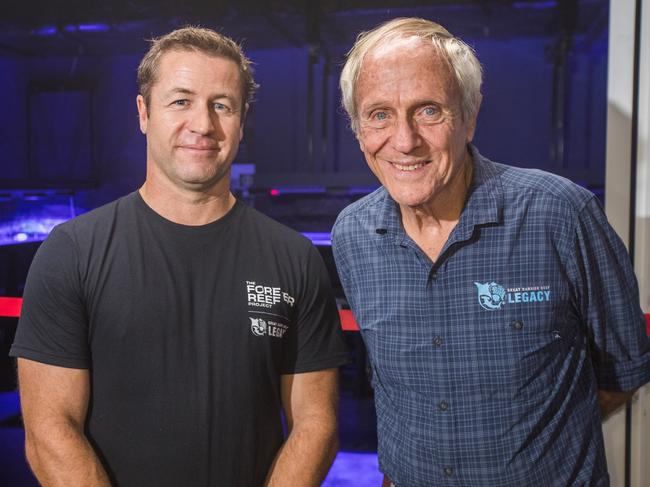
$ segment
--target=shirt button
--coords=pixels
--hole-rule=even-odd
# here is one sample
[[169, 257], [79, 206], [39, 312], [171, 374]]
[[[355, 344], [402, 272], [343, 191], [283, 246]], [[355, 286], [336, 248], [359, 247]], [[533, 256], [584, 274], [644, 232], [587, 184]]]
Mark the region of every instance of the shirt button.
[[523, 322], [520, 320], [514, 320], [511, 324], [512, 328], [516, 330], [521, 330], [523, 327]]
[[443, 470], [445, 476], [449, 477], [453, 475], [454, 471], [455, 470], [451, 467], [445, 467]]
[[439, 405], [438, 404], [440, 410], [445, 411], [449, 409], [449, 403], [446, 401], [444, 400], [440, 402]]
[[555, 340], [559, 340], [563, 338], [562, 337], [560, 333], [556, 330], [553, 330], [552, 335], [553, 333], [553, 337]]
[[434, 281], [437, 279], [437, 274], [436, 272], [432, 272], [430, 278], [431, 276], [431, 280]]
[[433, 340], [433, 345], [437, 347], [439, 347], [441, 346], [443, 342], [443, 338], [439, 336], [436, 336]]

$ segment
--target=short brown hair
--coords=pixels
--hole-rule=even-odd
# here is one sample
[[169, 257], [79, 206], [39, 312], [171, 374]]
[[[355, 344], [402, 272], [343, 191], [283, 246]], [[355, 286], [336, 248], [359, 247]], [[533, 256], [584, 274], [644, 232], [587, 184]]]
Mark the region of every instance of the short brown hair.
[[233, 40], [210, 29], [191, 26], [186, 26], [154, 39], [150, 40], [151, 46], [140, 62], [137, 73], [137, 79], [139, 94], [143, 96], [146, 105], [149, 106], [152, 87], [156, 80], [158, 67], [163, 53], [175, 50], [196, 50], [211, 56], [222, 57], [234, 61], [239, 68], [242, 98], [242, 106], [253, 101], [254, 94], [258, 87], [253, 78], [251, 65], [251, 61], [246, 57], [241, 47]]

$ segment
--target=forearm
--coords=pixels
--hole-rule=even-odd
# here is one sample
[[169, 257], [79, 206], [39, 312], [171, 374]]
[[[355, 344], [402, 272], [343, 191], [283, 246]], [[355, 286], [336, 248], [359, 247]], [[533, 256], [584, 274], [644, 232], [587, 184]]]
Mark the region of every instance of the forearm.
[[599, 390], [598, 393], [598, 402], [602, 420], [604, 420], [616, 410], [627, 402], [634, 394], [636, 390], [624, 392]]
[[26, 454], [29, 464], [40, 483], [45, 487], [73, 487], [77, 486], [100, 487], [109, 487], [110, 483], [106, 472], [89, 442], [81, 430], [69, 424], [58, 424], [46, 427], [42, 427], [37, 431], [26, 429]]
[[315, 487], [320, 486], [328, 471], [337, 452], [337, 441], [335, 424], [329, 425], [313, 425], [293, 429], [277, 455], [275, 460], [267, 476], [266, 487]]

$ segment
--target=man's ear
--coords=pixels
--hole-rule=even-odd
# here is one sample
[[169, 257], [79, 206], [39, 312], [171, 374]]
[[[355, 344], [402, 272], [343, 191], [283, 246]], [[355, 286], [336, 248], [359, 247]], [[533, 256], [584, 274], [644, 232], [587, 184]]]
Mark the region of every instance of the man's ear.
[[248, 110], [249, 110], [249, 104], [245, 103], [242, 111], [241, 113], [240, 132], [239, 139], [240, 143], [242, 139], [244, 134], [244, 126]]
[[140, 129], [143, 134], [147, 134], [148, 115], [147, 106], [143, 96], [139, 94], [136, 99], [139, 121]]

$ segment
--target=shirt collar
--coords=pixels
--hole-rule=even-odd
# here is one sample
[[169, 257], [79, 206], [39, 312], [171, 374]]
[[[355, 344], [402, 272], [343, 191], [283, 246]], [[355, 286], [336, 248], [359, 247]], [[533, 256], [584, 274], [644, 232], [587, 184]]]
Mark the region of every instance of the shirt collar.
[[473, 162], [473, 169], [472, 182], [469, 189], [466, 202], [457, 227], [457, 232], [459, 239], [469, 238], [475, 226], [489, 224], [497, 224], [502, 221], [503, 201], [503, 190], [497, 165], [480, 154], [476, 147], [470, 144], [469, 147]]
[[401, 216], [398, 204], [392, 198], [384, 187], [380, 187], [380, 195], [376, 228], [376, 233], [381, 235], [388, 234], [395, 242], [399, 242], [406, 238], [406, 234], [401, 223]]

